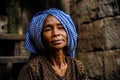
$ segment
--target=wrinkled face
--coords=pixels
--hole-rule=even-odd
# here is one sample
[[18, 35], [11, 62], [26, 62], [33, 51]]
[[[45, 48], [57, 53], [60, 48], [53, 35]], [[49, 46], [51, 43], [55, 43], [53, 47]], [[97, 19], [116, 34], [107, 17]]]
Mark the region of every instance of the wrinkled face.
[[44, 23], [42, 34], [43, 39], [46, 46], [51, 49], [63, 49], [67, 44], [67, 34], [64, 28], [60, 22], [53, 16], [52, 15], [48, 15], [45, 20]]

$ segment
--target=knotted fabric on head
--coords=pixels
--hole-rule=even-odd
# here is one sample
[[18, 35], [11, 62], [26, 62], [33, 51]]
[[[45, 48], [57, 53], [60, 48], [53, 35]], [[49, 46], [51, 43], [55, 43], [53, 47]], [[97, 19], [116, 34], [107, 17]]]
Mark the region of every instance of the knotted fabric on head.
[[38, 53], [40, 53], [44, 50], [45, 50], [45, 46], [43, 44], [41, 34], [45, 18], [49, 15], [51, 15], [55, 17], [55, 18], [59, 20], [65, 29], [67, 33], [68, 37], [67, 43], [68, 53], [67, 52], [68, 56], [73, 57], [75, 56], [75, 51], [77, 43], [77, 34], [75, 26], [70, 16], [62, 11], [58, 9], [54, 8], [50, 8], [50, 9], [40, 12], [39, 12], [33, 16], [33, 17], [28, 27], [26, 34], [25, 44], [25, 48], [31, 53], [35, 53], [36, 54], [38, 50], [40, 51], [42, 51]]

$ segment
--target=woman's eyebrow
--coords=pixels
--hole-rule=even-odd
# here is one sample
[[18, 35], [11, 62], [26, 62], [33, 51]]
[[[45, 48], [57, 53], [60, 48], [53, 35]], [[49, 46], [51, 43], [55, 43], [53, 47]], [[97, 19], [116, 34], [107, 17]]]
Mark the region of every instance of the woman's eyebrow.
[[44, 28], [49, 27], [51, 27], [51, 24], [46, 24], [45, 23]]

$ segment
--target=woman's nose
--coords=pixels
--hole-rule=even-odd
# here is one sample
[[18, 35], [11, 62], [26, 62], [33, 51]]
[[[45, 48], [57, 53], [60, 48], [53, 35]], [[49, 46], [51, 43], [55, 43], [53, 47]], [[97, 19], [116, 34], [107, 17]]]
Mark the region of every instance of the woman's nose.
[[53, 35], [56, 35], [54, 36], [59, 35], [59, 30], [56, 28], [54, 28], [53, 31]]

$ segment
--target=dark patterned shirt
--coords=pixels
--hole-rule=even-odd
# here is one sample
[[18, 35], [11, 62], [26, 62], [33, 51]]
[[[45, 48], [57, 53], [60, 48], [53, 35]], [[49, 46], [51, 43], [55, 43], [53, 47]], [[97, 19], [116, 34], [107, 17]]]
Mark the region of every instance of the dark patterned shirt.
[[68, 65], [67, 69], [66, 70], [65, 75], [62, 77], [55, 73], [55, 72], [52, 67], [52, 66], [46, 58], [41, 56], [39, 56], [35, 58], [28, 62], [22, 69], [18, 77], [18, 80], [88, 80], [85, 68], [84, 68], [83, 64], [79, 61], [73, 58], [67, 57], [66, 56], [66, 61]]

